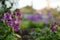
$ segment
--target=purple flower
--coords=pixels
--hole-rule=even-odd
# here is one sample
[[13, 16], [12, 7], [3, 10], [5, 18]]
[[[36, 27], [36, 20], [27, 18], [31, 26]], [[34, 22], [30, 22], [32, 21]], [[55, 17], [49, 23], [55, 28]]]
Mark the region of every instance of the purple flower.
[[19, 16], [17, 16], [18, 19], [16, 20], [20, 20], [21, 17]]
[[8, 21], [7, 24], [8, 26], [13, 27], [14, 24], [13, 21]]
[[14, 29], [15, 33], [16, 32], [19, 30], [18, 27], [15, 26]]
[[52, 32], [55, 32], [57, 30], [53, 27], [57, 24], [56, 22], [52, 22], [51, 27]]
[[31, 20], [32, 18], [32, 16], [28, 16], [28, 20]]
[[18, 30], [19, 24], [20, 23], [15, 23], [14, 26], [14, 30], [16, 33], [19, 29]]
[[54, 19], [51, 14], [51, 11], [49, 9], [48, 14], [49, 20], [54, 20]]
[[38, 22], [40, 20], [37, 14], [35, 14], [31, 16], [28, 16], [28, 19], [34, 22]]
[[51, 16], [51, 11], [48, 11], [48, 16]]
[[3, 16], [1, 20], [4, 21], [6, 20], [6, 16]]
[[42, 18], [43, 22], [48, 22], [48, 16], [43, 15]]
[[13, 19], [11, 14], [9, 13], [6, 14], [6, 19], [7, 25], [12, 27], [13, 25], [14, 20]]
[[20, 24], [20, 20], [16, 20], [15, 23], [16, 24]]
[[7, 25], [15, 29], [14, 30], [14, 31], [18, 31], [20, 29], [18, 29], [20, 22], [20, 17], [21, 15], [19, 10], [17, 10], [16, 9], [15, 14], [14, 16], [16, 16], [18, 18], [15, 20], [14, 21], [15, 17], [14, 18], [13, 15], [14, 14], [7, 13], [3, 16], [1, 20], [4, 21], [6, 21]]
[[57, 30], [53, 27], [51, 28], [52, 32], [55, 32]]
[[10, 13], [6, 13], [2, 18], [1, 20], [3, 21], [7, 20], [9, 20], [7, 21], [12, 20], [12, 15]]
[[21, 14], [19, 9], [16, 9], [14, 13], [17, 18], [14, 22], [14, 30], [16, 31], [20, 30], [18, 29], [20, 22], [20, 20]]
[[15, 10], [15, 15], [17, 16], [21, 16], [20, 10], [18, 9]]
[[6, 16], [6, 20], [11, 19], [12, 19], [12, 15], [9, 13], [8, 13], [4, 16]]
[[10, 13], [7, 13], [6, 16], [8, 18], [12, 16]]
[[56, 22], [52, 22], [51, 27], [54, 27], [56, 24]]
[[16, 9], [14, 13], [17, 17], [17, 20], [20, 20], [21, 14], [19, 9]]

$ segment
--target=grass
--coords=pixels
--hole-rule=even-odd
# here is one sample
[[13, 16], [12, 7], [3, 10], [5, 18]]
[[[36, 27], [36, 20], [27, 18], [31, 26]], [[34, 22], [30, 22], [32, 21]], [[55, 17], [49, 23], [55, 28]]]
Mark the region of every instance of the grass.
[[25, 29], [28, 28], [29, 21], [23, 22], [25, 21], [21, 21], [20, 26], [19, 25], [20, 29], [25, 28]]

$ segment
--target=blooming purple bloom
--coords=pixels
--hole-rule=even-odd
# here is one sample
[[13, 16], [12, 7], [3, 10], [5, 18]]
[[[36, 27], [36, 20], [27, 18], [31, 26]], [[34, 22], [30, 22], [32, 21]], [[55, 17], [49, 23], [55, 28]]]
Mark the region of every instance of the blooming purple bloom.
[[20, 20], [21, 14], [18, 8], [16, 11], [15, 9], [15, 15], [17, 18], [14, 22], [14, 30], [17, 31], [19, 30], [18, 27], [20, 23]]
[[10, 13], [7, 13], [6, 16], [8, 18], [12, 16]]
[[19, 10], [17, 10], [15, 11], [15, 15], [17, 18], [15, 21], [13, 15], [9, 13], [7, 13], [3, 16], [1, 20], [4, 21], [6, 21], [7, 25], [15, 29], [14, 30], [14, 31], [18, 31], [20, 29], [18, 29], [20, 22], [20, 17], [21, 15]]
[[3, 21], [7, 20], [9, 20], [7, 21], [12, 20], [12, 15], [10, 13], [6, 13], [2, 18], [1, 20]]

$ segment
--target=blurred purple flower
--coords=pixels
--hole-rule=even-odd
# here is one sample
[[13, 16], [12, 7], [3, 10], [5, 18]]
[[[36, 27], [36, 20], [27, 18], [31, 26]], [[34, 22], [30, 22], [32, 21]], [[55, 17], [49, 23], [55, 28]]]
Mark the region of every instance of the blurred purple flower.
[[8, 26], [13, 27], [13, 23], [14, 25], [13, 21], [8, 21], [7, 24]]
[[1, 20], [3, 21], [8, 20], [8, 21], [12, 20], [12, 15], [10, 13], [6, 13], [2, 18]]
[[22, 18], [19, 16], [17, 16], [17, 20], [20, 20]]
[[39, 17], [41, 21], [42, 19], [43, 13], [39, 14]]
[[49, 9], [48, 14], [48, 16], [51, 16], [51, 11]]
[[35, 14], [31, 16], [28, 16], [28, 20], [30, 20], [34, 22], [38, 22], [40, 20], [37, 14]]
[[51, 27], [52, 32], [55, 32], [57, 30], [53, 27], [57, 24], [56, 22], [52, 22]]
[[20, 16], [21, 16], [20, 10], [18, 9], [15, 10], [15, 15], [19, 17]]
[[53, 27], [51, 28], [52, 32], [55, 32], [57, 30]]
[[9, 13], [7, 13], [6, 16], [6, 18], [10, 18], [12, 15]]
[[51, 27], [54, 27], [56, 24], [56, 22], [52, 22], [51, 25]]
[[6, 20], [6, 16], [3, 16], [1, 20], [4, 21]]
[[32, 18], [32, 16], [28, 16], [28, 20], [31, 20]]
[[14, 26], [14, 30], [15, 32], [19, 30], [18, 27], [19, 27], [20, 21], [18, 20], [16, 20]]
[[48, 14], [49, 20], [54, 20], [54, 19], [51, 15], [51, 11], [49, 9]]
[[17, 18], [14, 22], [14, 30], [16, 31], [20, 30], [18, 29], [20, 22], [20, 20], [21, 14], [19, 9], [16, 9], [14, 13]]
[[20, 24], [20, 20], [16, 20], [15, 23], [16, 24]]
[[20, 29], [16, 26], [14, 28], [15, 33], [16, 32]]

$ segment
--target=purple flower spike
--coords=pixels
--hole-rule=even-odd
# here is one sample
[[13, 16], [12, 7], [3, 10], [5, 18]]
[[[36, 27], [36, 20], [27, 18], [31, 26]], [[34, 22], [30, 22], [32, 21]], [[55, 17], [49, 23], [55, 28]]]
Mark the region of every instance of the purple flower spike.
[[53, 27], [58, 23], [54, 22], [51, 24], [51, 28], [52, 32], [55, 32], [57, 30]]
[[16, 9], [14, 13], [15, 13], [14, 17], [15, 16], [18, 18], [15, 20], [14, 21], [15, 17], [14, 19], [13, 14], [7, 13], [3, 16], [1, 20], [4, 21], [6, 21], [7, 25], [15, 29], [14, 30], [14, 31], [18, 31], [20, 29], [18, 29], [20, 22], [20, 17], [21, 15], [19, 9], [17, 9], [17, 11]]

